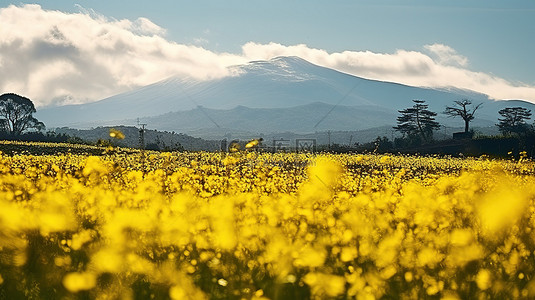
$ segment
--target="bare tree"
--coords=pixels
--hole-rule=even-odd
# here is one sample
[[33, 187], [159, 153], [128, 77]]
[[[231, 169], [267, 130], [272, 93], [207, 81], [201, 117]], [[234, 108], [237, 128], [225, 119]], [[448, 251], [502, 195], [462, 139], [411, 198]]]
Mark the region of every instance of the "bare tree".
[[460, 101], [454, 101], [454, 106], [447, 106], [445, 111], [443, 113], [450, 117], [460, 117], [465, 121], [464, 131], [466, 134], [469, 130], [469, 123], [474, 119], [474, 115], [477, 110], [482, 104], [482, 103], [472, 107], [472, 100], [464, 99]]

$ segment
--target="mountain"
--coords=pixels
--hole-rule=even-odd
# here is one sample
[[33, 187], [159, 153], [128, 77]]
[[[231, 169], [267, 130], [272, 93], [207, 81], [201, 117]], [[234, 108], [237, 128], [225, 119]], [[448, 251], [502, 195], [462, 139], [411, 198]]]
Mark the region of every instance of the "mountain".
[[175, 77], [125, 93], [88, 104], [43, 108], [35, 116], [49, 127], [64, 127], [85, 128], [108, 125], [135, 125], [138, 118], [152, 129], [181, 132], [197, 136], [215, 133], [219, 136], [238, 132], [246, 134], [285, 132], [307, 133], [330, 130], [364, 130], [376, 127], [395, 125], [398, 110], [412, 106], [412, 99], [426, 100], [430, 109], [438, 113], [437, 121], [446, 126], [453, 127], [462, 126], [462, 120], [447, 118], [439, 113], [454, 101], [467, 98], [476, 103], [483, 103], [473, 122], [473, 126], [493, 126], [497, 121], [499, 109], [509, 106], [521, 106], [535, 111], [535, 104], [523, 101], [494, 101], [484, 94], [452, 88], [431, 89], [365, 79], [315, 65], [297, 57], [280, 57], [265, 61], [256, 61], [228, 68], [232, 76], [205, 81]]

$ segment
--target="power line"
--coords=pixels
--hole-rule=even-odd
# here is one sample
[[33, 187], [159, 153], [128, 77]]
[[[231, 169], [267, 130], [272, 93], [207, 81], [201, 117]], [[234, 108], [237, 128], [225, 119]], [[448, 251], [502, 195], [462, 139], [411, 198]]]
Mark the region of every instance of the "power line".
[[189, 100], [208, 118], [217, 128], [221, 128], [217, 122], [211, 118], [201, 105], [200, 105], [195, 101], [193, 99], [179, 84], [178, 86], [179, 88], [188, 99]]
[[342, 97], [339, 101], [339, 102], [330, 109], [315, 125], [314, 128], [318, 128], [316, 127], [332, 112], [335, 108], [341, 104], [343, 100], [348, 97], [351, 92], [362, 82], [360, 81], [359, 81]]

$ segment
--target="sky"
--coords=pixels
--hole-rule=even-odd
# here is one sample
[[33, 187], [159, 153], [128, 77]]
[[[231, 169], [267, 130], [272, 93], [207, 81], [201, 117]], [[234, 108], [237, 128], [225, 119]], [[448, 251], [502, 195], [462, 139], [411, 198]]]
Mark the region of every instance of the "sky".
[[246, 0], [151, 1], [133, 0], [126, 1], [62, 0], [33, 2], [0, 0], [0, 93], [13, 92], [30, 98], [38, 107], [91, 102], [174, 76], [189, 77], [205, 80], [235, 75], [228, 72], [227, 66], [280, 56], [296, 55], [316, 64], [365, 78], [425, 87], [454, 87], [468, 89], [487, 94], [494, 99], [520, 99], [535, 102], [535, 1], [531, 0], [442, 0], [358, 0], [318, 1], [278, 0], [268, 1]]

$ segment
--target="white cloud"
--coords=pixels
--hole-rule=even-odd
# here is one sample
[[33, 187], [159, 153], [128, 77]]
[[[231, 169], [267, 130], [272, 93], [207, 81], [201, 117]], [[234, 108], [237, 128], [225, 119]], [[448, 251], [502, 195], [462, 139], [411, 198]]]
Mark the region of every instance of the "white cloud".
[[201, 37], [197, 38], [194, 38], [193, 40], [196, 45], [207, 45], [209, 44], [209, 40]]
[[230, 75], [227, 66], [247, 62], [241, 55], [218, 54], [196, 46], [183, 45], [168, 41], [162, 36], [166, 31], [146, 18], [140, 18], [135, 21], [109, 19], [92, 11], [83, 10], [73, 14], [56, 11], [43, 10], [39, 5], [25, 5], [21, 7], [12, 6], [0, 9], [0, 60], [2, 64], [2, 76], [0, 76], [0, 93], [13, 92], [28, 96], [39, 106], [51, 104], [78, 103], [101, 99], [130, 89], [134, 87], [145, 85], [176, 75], [191, 76], [202, 79], [215, 78]]
[[468, 59], [461, 55], [457, 54], [456, 50], [446, 45], [440, 44], [433, 44], [431, 45], [425, 45], [424, 48], [430, 52], [438, 61], [438, 63], [445, 65], [450, 65], [462, 67], [466, 67], [468, 64]]
[[144, 35], [165, 35], [166, 31], [166, 30], [155, 24], [148, 19], [146, 18], [141, 17], [136, 20], [136, 21], [132, 23], [132, 27], [133, 31], [139, 34]]
[[442, 87], [451, 86], [479, 91], [497, 99], [523, 99], [535, 101], [535, 86], [520, 86], [489, 74], [468, 70], [468, 58], [459, 54], [449, 46], [440, 44], [425, 45], [422, 52], [399, 50], [394, 53], [376, 53], [368, 51], [349, 51], [330, 53], [301, 44], [288, 46], [275, 43], [261, 44], [251, 42], [242, 46], [242, 53], [216, 53], [197, 46], [179, 44], [165, 39], [165, 30], [146, 18], [140, 18], [134, 21], [111, 19], [80, 7], [80, 13], [69, 13], [45, 10], [38, 5], [25, 5], [20, 7], [12, 6], [0, 9], [0, 93], [13, 92], [29, 97], [38, 105], [78, 103], [96, 100], [161, 80], [174, 75], [206, 79], [223, 77], [232, 75], [226, 67], [253, 60], [268, 59], [279, 56], [299, 56], [313, 63], [365, 78], [402, 83], [415, 86]]

